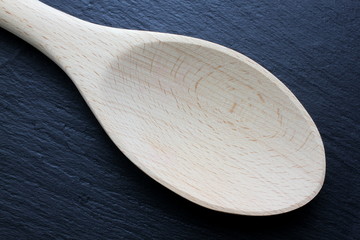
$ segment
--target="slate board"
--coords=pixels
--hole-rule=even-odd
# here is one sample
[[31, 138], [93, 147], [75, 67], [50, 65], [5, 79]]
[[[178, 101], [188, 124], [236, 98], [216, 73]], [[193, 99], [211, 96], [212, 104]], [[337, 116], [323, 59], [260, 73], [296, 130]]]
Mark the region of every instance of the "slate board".
[[160, 185], [136, 168], [111, 142], [94, 117], [69, 78], [52, 62], [31, 46], [4, 30], [0, 30], [0, 240], [41, 239], [315, 239], [360, 239], [360, 156], [359, 149], [360, 131], [359, 98], [360, 86], [360, 1], [231, 1], [209, 0], [187, 1], [95, 0], [70, 1], [60, 0], [42, 0], [48, 4], [85, 20], [114, 27], [148, 30], [187, 35], [212, 41], [234, 49], [250, 57], [264, 66], [285, 83], [301, 101], [313, 118], [322, 134], [327, 154], [327, 175], [323, 189], [311, 203], [300, 209], [286, 214], [270, 217], [245, 217], [216, 212], [198, 206], [176, 195]]

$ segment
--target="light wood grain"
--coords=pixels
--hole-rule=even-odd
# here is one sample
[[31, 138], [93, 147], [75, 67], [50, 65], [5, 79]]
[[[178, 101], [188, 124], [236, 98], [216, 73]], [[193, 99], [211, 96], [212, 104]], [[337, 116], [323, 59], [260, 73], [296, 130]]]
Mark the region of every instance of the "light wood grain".
[[0, 25], [35, 46], [60, 66], [74, 82], [105, 131], [119, 148], [132, 162], [155, 180], [182, 196], [207, 208], [225, 212], [248, 215], [269, 215], [282, 213], [301, 207], [315, 197], [323, 184], [325, 173], [325, 155], [322, 141], [314, 122], [296, 97], [274, 76], [254, 61], [239, 53], [219, 45], [202, 40], [177, 35], [110, 28], [83, 21], [51, 8], [36, 0], [0, 0]]

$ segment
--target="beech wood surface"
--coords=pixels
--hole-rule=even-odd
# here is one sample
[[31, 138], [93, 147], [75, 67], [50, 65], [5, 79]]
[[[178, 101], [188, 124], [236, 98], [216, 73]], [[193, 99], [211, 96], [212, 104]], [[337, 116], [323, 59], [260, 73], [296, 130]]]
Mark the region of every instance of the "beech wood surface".
[[325, 157], [323, 143], [314, 122], [296, 97], [272, 74], [255, 62], [243, 55], [225, 47], [199, 39], [169, 34], [111, 28], [86, 22], [68, 15], [35, 0], [0, 0], [0, 25], [33, 45], [59, 65], [73, 81], [98, 120], [112, 140], [133, 163], [157, 181], [178, 194], [202, 206], [220, 211], [246, 215], [269, 215], [282, 213], [301, 207], [315, 197], [323, 184], [325, 173]]

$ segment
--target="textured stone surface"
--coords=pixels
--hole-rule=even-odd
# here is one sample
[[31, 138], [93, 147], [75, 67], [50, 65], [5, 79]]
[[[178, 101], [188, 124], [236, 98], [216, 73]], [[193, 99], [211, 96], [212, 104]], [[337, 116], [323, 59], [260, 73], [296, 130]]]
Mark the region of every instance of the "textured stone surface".
[[89, 0], [76, 1], [54, 0], [43, 0], [43, 2], [88, 21], [118, 27], [175, 33], [193, 36], [216, 42], [244, 53], [271, 71], [291, 89], [309, 111], [322, 134], [327, 154], [327, 177], [322, 191], [311, 203], [300, 209], [290, 213], [271, 217], [249, 217], [224, 214], [205, 209], [185, 200], [161, 186], [137, 169], [112, 143], [101, 128], [69, 78], [52, 62], [32, 47], [6, 31], [0, 31], [0, 240], [39, 239], [359, 239], [360, 233], [360, 143], [360, 81], [360, 1], [354, 1], [252, 1], [235, 1], [205, 0], [195, 1]]

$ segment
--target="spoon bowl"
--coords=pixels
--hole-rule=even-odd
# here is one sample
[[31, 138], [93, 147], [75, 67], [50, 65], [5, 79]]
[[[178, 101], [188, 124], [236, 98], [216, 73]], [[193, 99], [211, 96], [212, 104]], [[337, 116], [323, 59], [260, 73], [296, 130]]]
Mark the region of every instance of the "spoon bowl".
[[301, 207], [315, 197], [323, 184], [325, 173], [325, 155], [320, 135], [312, 119], [298, 100], [278, 79], [254, 61], [239, 53], [222, 46], [202, 40], [177, 35], [110, 28], [82, 21], [51, 8], [37, 1], [0, 0], [0, 22], [3, 27], [30, 42], [57, 63], [72, 79], [105, 131], [119, 148], [133, 163], [158, 182], [187, 199], [205, 207], [224, 212], [248, 215], [269, 215], [282, 213]]

